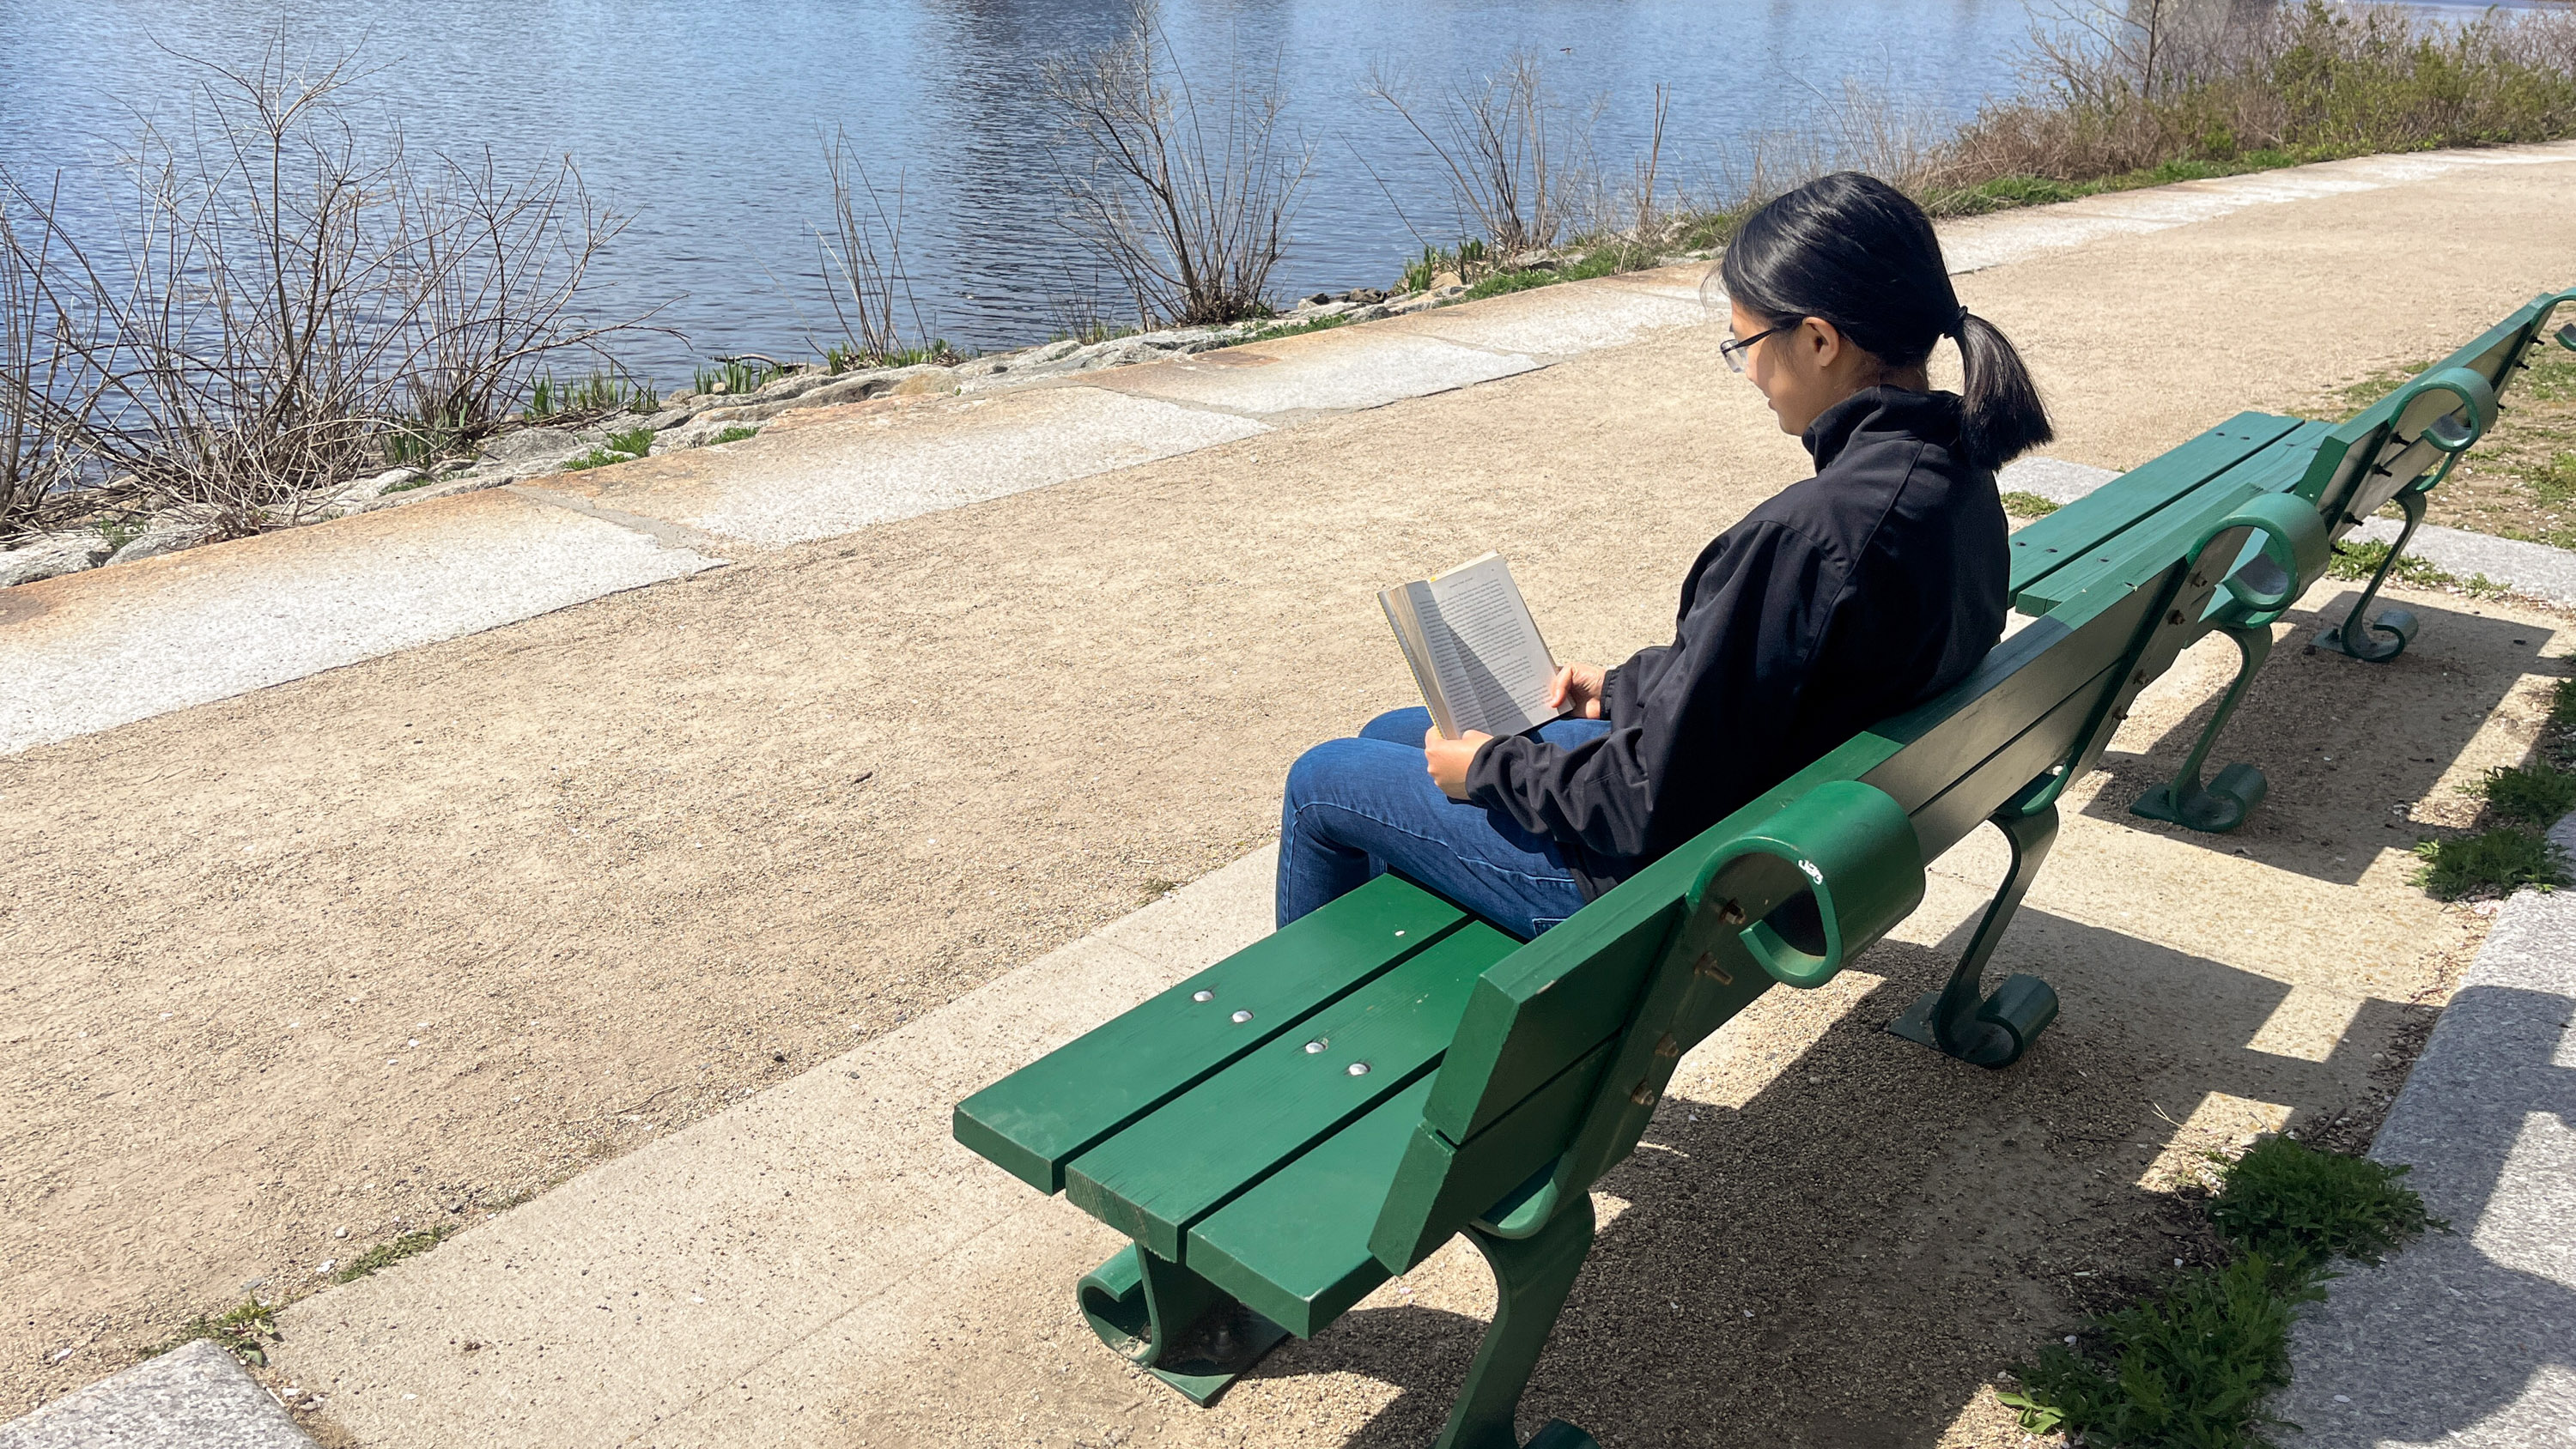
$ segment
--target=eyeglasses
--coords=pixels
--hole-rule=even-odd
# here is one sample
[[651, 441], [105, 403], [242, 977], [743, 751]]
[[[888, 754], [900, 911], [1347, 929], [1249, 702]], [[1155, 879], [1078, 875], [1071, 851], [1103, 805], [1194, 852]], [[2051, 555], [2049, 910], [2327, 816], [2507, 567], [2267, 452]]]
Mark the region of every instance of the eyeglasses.
[[1722, 341], [1718, 344], [1721, 354], [1732, 371], [1742, 375], [1746, 370], [1746, 357], [1753, 346], [1773, 335], [1794, 328], [1798, 323], [1790, 323], [1776, 326], [1759, 333], [1752, 337], [1739, 340], [1731, 338]]

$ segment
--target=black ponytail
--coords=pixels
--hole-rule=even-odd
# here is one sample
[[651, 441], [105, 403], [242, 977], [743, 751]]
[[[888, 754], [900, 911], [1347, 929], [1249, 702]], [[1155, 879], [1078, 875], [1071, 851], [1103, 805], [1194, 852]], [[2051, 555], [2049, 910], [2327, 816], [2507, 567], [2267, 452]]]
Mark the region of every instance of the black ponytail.
[[2020, 355], [2000, 330], [1960, 306], [1929, 218], [1917, 204], [1883, 181], [1852, 171], [1820, 178], [1771, 201], [1749, 219], [1722, 255], [1718, 276], [1729, 297], [1771, 325], [1784, 325], [1809, 316], [1828, 322], [1855, 344], [1895, 368], [1921, 365], [1944, 335], [1957, 341], [1963, 358], [1962, 458], [1972, 466], [1990, 470], [2055, 437], [2044, 406]]

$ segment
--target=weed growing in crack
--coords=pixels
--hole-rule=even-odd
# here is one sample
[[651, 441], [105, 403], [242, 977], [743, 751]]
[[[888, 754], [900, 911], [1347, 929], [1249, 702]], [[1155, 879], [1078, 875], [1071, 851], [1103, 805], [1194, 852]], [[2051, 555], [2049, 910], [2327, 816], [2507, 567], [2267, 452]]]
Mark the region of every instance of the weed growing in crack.
[[2548, 889], [2569, 884], [2566, 855], [2539, 831], [2526, 826], [2503, 825], [2470, 835], [2422, 841], [2413, 851], [2420, 859], [2411, 881], [2434, 898], [2446, 901], [2507, 895], [2525, 885]]
[[2316, 1149], [2279, 1136], [2222, 1165], [2222, 1189], [2209, 1205], [2211, 1217], [2240, 1255], [2224, 1267], [2179, 1273], [2162, 1294], [2094, 1320], [2085, 1333], [2044, 1347], [2034, 1362], [2015, 1368], [2022, 1389], [1998, 1395], [2031, 1433], [2065, 1432], [2070, 1442], [2213, 1449], [2256, 1449], [2270, 1420], [2262, 1410], [2266, 1395], [2290, 1382], [2289, 1329], [2300, 1306], [2323, 1298], [2328, 1266], [2339, 1255], [2373, 1261], [2436, 1222], [2426, 1215], [2419, 1197], [2401, 1181], [2408, 1169]]

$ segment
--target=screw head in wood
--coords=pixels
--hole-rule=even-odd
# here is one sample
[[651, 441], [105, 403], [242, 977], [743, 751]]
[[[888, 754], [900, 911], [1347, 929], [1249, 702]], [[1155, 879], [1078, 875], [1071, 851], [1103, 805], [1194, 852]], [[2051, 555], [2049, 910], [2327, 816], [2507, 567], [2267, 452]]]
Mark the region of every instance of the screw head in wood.
[[1305, 1044], [1304, 1051], [1308, 1054], [1319, 1054], [1326, 1050], [1329, 1044], [1328, 1038], [1318, 1037]]
[[1361, 1077], [1369, 1074], [1371, 1069], [1369, 1063], [1365, 1061], [1354, 1061], [1346, 1069], [1347, 1074], [1353, 1077]]
[[1231, 1021], [1236, 1024], [1242, 1024], [1248, 1022], [1252, 1019], [1253, 1013], [1247, 1009], [1239, 1009], [1232, 1014]]
[[1200, 989], [1192, 994], [1192, 1001], [1199, 1003], [1205, 1003], [1213, 999], [1214, 992], [1209, 989]]

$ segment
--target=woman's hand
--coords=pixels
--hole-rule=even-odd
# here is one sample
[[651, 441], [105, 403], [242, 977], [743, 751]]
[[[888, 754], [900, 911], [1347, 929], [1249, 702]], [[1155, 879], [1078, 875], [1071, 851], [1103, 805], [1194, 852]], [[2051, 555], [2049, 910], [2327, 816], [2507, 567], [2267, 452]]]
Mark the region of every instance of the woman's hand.
[[1424, 746], [1428, 769], [1435, 783], [1449, 797], [1463, 802], [1467, 797], [1466, 777], [1479, 748], [1493, 737], [1486, 733], [1471, 731], [1454, 740], [1442, 738], [1436, 727], [1426, 731]]
[[1603, 667], [1587, 663], [1569, 662], [1560, 667], [1555, 676], [1549, 698], [1549, 704], [1580, 718], [1597, 719], [1602, 717], [1606, 671]]

